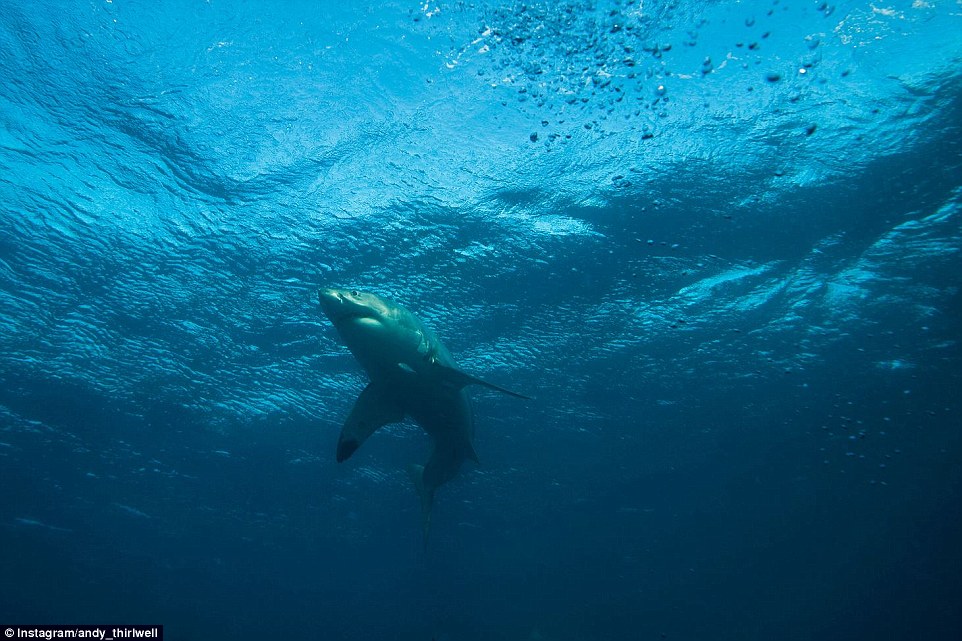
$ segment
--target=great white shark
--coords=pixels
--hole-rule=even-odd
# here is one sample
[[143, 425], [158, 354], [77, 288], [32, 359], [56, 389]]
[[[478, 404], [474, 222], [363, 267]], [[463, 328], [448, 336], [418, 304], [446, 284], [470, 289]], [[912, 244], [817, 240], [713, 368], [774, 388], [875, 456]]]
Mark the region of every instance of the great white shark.
[[434, 449], [425, 465], [412, 465], [409, 471], [420, 498], [425, 542], [429, 531], [435, 491], [454, 477], [465, 460], [479, 461], [473, 446], [473, 414], [465, 386], [479, 385], [520, 398], [527, 397], [479, 379], [460, 370], [451, 354], [434, 333], [413, 314], [402, 306], [371, 293], [354, 290], [329, 288], [319, 290], [319, 301], [322, 309], [371, 380], [358, 397], [341, 431], [337, 445], [336, 458], [338, 462], [346, 461], [379, 427], [411, 417], [433, 439]]

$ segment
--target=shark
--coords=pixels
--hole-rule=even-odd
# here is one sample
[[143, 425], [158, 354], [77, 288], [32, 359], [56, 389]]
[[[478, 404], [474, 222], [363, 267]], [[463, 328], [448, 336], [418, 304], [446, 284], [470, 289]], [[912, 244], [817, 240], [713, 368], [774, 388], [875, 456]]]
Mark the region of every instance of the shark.
[[326, 288], [319, 291], [320, 307], [371, 380], [359, 395], [342, 428], [337, 442], [336, 459], [339, 463], [348, 460], [374, 432], [385, 425], [400, 422], [408, 417], [420, 426], [433, 440], [432, 454], [424, 465], [411, 465], [408, 471], [420, 498], [424, 539], [427, 544], [435, 493], [439, 487], [454, 478], [465, 461], [479, 462], [472, 441], [474, 430], [473, 410], [465, 387], [477, 385], [522, 399], [530, 398], [483, 380], [459, 369], [452, 355], [434, 332], [412, 313], [397, 303], [372, 293], [349, 289]]

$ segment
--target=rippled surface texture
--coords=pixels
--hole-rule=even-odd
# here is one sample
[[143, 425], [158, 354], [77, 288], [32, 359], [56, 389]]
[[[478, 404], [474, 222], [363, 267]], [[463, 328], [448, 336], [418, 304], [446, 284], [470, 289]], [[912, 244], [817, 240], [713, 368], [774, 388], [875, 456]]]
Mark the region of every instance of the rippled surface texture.
[[[18, 3], [0, 0], [0, 622], [164, 623], [168, 638], [451, 639], [957, 639], [962, 625], [962, 471], [960, 341], [962, 328], [962, 5], [952, 0], [715, 2], [643, 1], [334, 3], [200, 0]], [[413, 423], [383, 428], [344, 465], [333, 462], [338, 431], [366, 379], [316, 305], [318, 286], [358, 287], [398, 300], [435, 328], [466, 372], [536, 397], [528, 402], [474, 389], [479, 459], [437, 495], [431, 544], [422, 551], [419, 504], [404, 467], [427, 458], [429, 441]]]

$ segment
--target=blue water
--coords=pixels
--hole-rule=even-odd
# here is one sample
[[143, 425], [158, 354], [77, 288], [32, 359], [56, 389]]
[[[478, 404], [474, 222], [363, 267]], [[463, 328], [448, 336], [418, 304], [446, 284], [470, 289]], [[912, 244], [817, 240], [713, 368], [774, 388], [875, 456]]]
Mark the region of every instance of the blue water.
[[[162, 623], [168, 639], [316, 639], [481, 640], [696, 639], [741, 640], [957, 639], [962, 626], [962, 8], [950, 0], [713, 2], [663, 0], [486, 2], [57, 1], [26, 3], [0, 0], [0, 623]], [[429, 546], [422, 548], [419, 502], [404, 469], [427, 458], [430, 441], [413, 423], [382, 428], [345, 464], [333, 462], [338, 432], [366, 378], [316, 305], [320, 285], [365, 288], [403, 303], [438, 331], [465, 371], [536, 398], [526, 402], [478, 388], [473, 391], [479, 459], [438, 493]]]

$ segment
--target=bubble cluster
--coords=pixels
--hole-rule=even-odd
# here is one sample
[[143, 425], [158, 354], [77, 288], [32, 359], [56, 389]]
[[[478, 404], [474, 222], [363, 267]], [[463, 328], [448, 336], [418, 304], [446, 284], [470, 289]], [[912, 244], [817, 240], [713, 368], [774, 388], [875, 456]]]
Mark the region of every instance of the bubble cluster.
[[[550, 121], [539, 117], [542, 127], [562, 125], [559, 129], [598, 131], [601, 121], [617, 118], [628, 120], [655, 112], [670, 99], [666, 96], [664, 60], [674, 44], [654, 37], [651, 24], [655, 17], [644, 11], [641, 2], [631, 1], [602, 4], [588, 0], [557, 2], [524, 2], [479, 8], [476, 15], [476, 38], [450, 52], [448, 67], [474, 65], [477, 74], [496, 90], [503, 107], [513, 103], [553, 116]], [[551, 142], [562, 135], [556, 132], [545, 136], [532, 136], [532, 143], [543, 137]], [[662, 23], [671, 10], [662, 8], [658, 22]]]
[[[489, 88], [491, 102], [530, 119], [530, 128], [524, 135], [529, 142], [550, 147], [556, 142], [587, 135], [597, 137], [629, 130], [642, 143], [678, 125], [672, 119], [691, 109], [728, 114], [751, 111], [742, 100], [746, 94], [761, 93], [753, 106], [770, 109], [770, 95], [780, 95], [791, 104], [804, 98], [804, 87], [817, 80], [812, 72], [821, 60], [822, 32], [802, 31], [798, 24], [819, 25], [832, 8], [800, 7], [774, 0], [765, 6], [722, 6], [706, 11], [669, 2], [567, 0], [557, 3], [535, 0], [531, 2], [424, 5], [419, 24], [426, 29], [424, 16], [432, 16], [433, 35], [449, 34], [451, 47], [443, 56], [447, 70], [470, 74]], [[440, 28], [439, 16], [457, 15], [457, 27]]]

